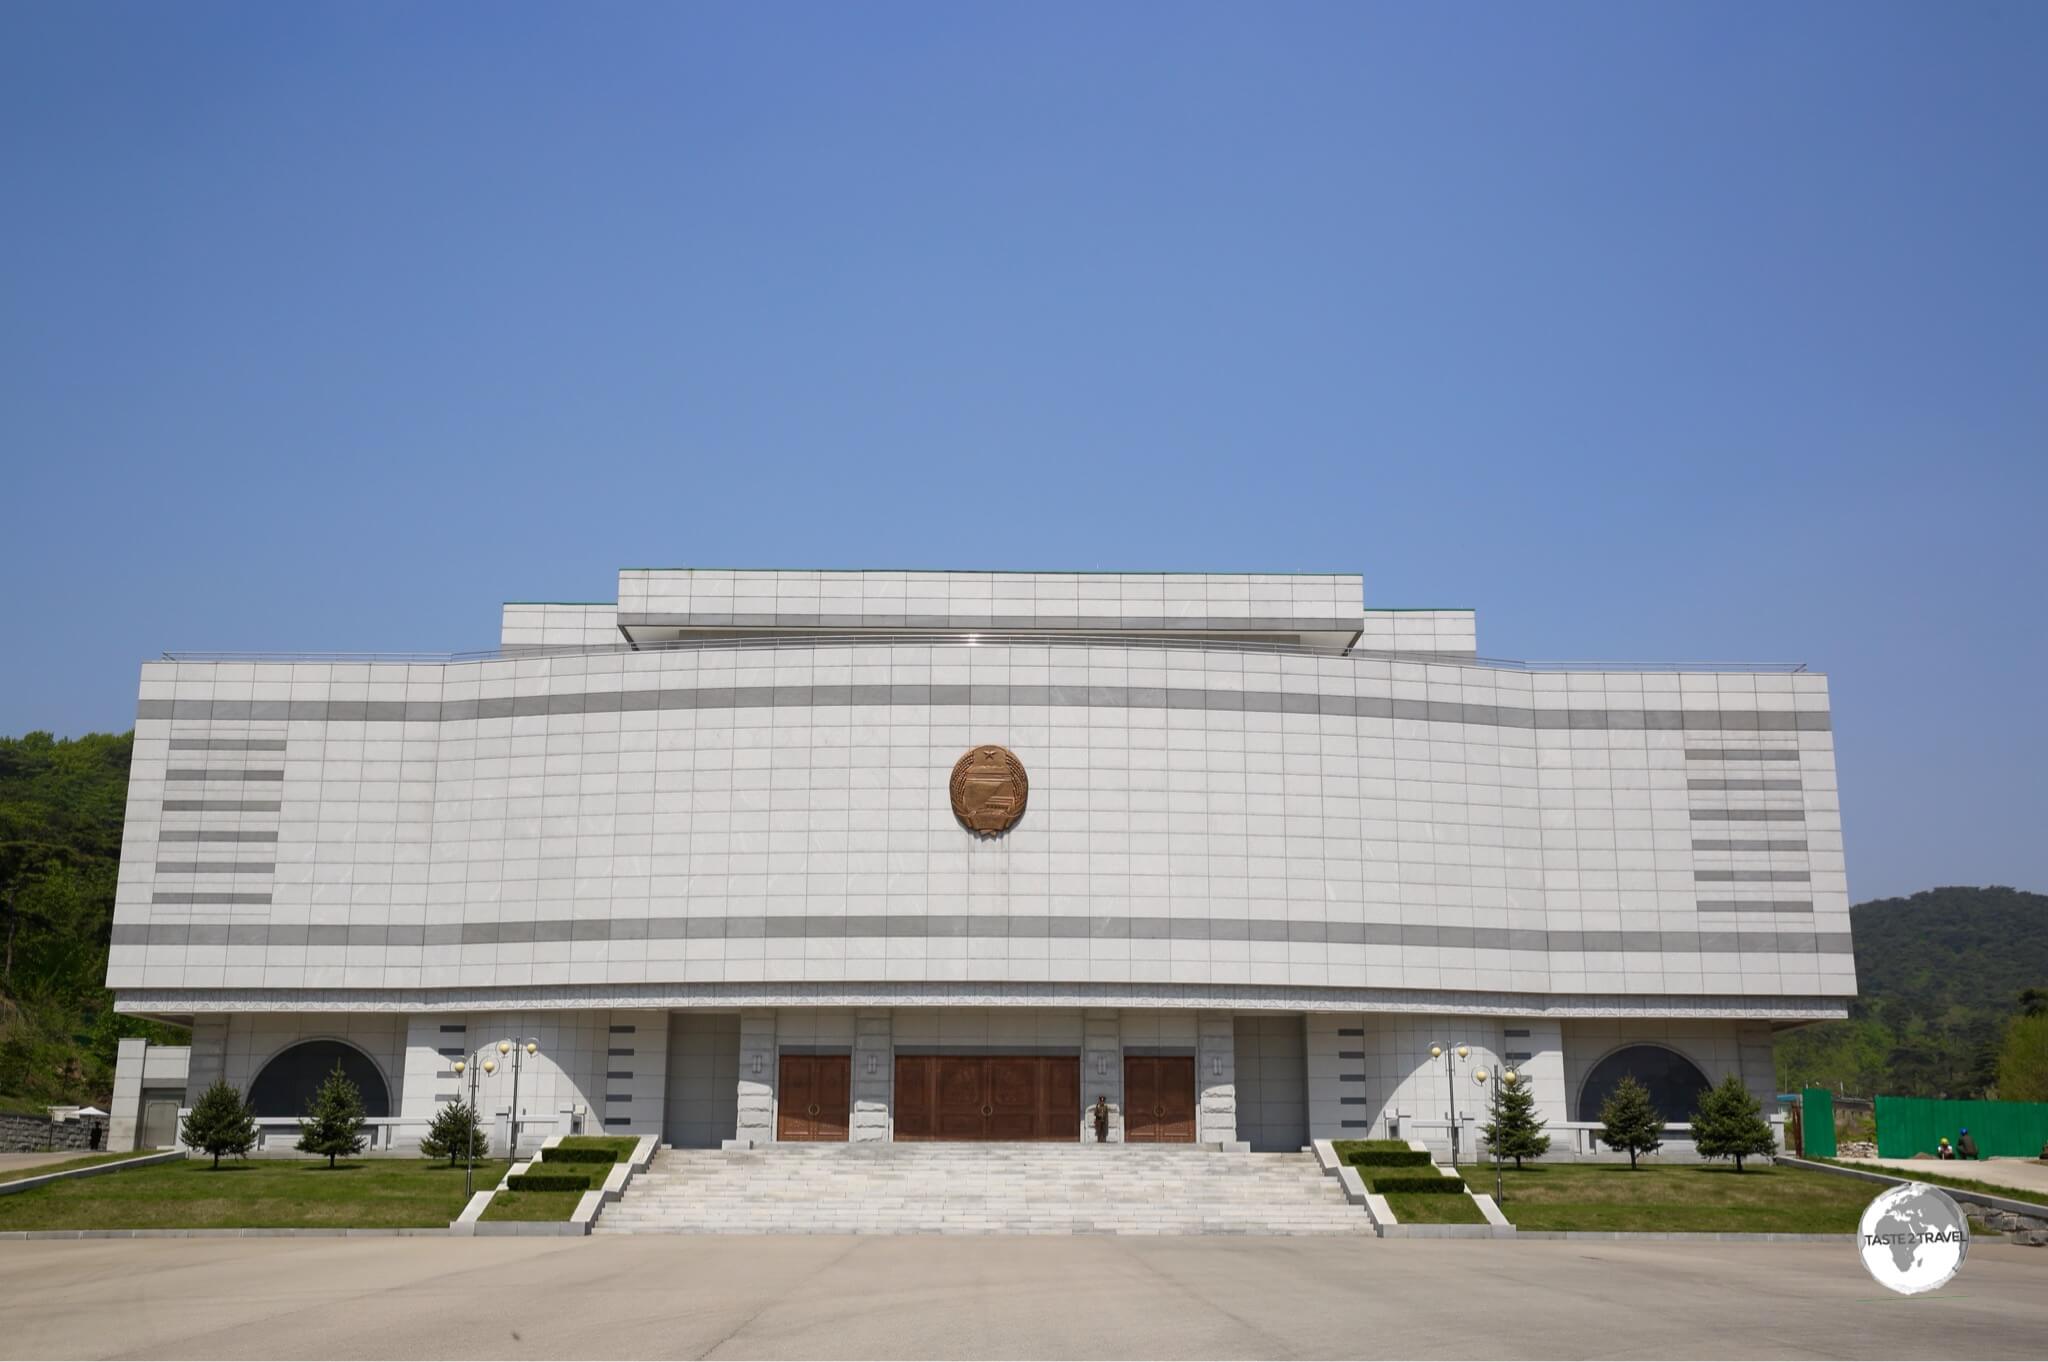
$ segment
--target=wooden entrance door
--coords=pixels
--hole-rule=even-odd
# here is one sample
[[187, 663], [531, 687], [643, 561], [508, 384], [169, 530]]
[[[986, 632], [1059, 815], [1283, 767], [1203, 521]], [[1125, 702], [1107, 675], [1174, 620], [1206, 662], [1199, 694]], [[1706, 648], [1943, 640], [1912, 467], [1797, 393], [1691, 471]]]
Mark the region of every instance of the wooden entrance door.
[[895, 1064], [895, 1139], [902, 1141], [941, 1140], [1078, 1141], [1080, 1113], [1078, 1056], [1004, 1056], [898, 1055]]
[[1131, 1143], [1194, 1143], [1196, 1134], [1195, 1060], [1190, 1056], [1126, 1056], [1125, 1063], [1124, 1115], [1125, 1141]]
[[851, 1066], [850, 1055], [808, 1055], [784, 1054], [779, 1059], [778, 1141], [847, 1141], [850, 1133], [850, 1088]]

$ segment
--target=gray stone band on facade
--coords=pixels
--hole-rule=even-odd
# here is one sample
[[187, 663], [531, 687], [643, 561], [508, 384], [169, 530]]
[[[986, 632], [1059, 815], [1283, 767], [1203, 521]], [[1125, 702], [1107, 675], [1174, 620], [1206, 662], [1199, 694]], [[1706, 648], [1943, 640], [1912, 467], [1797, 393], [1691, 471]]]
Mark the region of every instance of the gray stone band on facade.
[[1829, 731], [1828, 711], [1550, 708], [1307, 693], [1164, 687], [981, 684], [977, 685], [849, 685], [730, 687], [588, 692], [438, 701], [308, 700], [141, 700], [138, 720], [227, 721], [428, 722], [674, 710], [716, 710], [787, 707], [884, 707], [901, 706], [1141, 708], [1309, 715], [1472, 724], [1517, 729], [1766, 732]]
[[572, 919], [417, 924], [115, 923], [112, 944], [136, 946], [218, 945], [423, 947], [605, 941], [882, 938], [911, 939], [962, 938], [1223, 941], [1548, 952], [1707, 953], [1851, 955], [1849, 932], [1709, 931], [1582, 931], [1362, 923], [1198, 918], [1005, 915], [790, 915], [768, 916]]
[[115, 1009], [127, 1014], [182, 1015], [211, 1012], [393, 1012], [711, 1008], [992, 1006], [1162, 1008], [1193, 1010], [1431, 1013], [1521, 1017], [1685, 1017], [1739, 1019], [1833, 1019], [1847, 1016], [1847, 997], [1787, 995], [1580, 994], [1269, 985], [1162, 984], [1137, 981], [1036, 983], [912, 982], [793, 982], [673, 983], [366, 989], [124, 989], [117, 992]]
[[1086, 635], [1133, 631], [1227, 635], [1234, 633], [1341, 633], [1355, 637], [1363, 632], [1361, 616], [1306, 617], [1300, 616], [1134, 616], [1084, 615], [1068, 609], [1057, 615], [1014, 614], [960, 615], [890, 613], [620, 612], [616, 618], [620, 629], [649, 628], [712, 629], [770, 629], [780, 634], [800, 629], [926, 631], [1053, 631], [1052, 637], [1028, 640], [1033, 644], [1058, 643], [1058, 632]]

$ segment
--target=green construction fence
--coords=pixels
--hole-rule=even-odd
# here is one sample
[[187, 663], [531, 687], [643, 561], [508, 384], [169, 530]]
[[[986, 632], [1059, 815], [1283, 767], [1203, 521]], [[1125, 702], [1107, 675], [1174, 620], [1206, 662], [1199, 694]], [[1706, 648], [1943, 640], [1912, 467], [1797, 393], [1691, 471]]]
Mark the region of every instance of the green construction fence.
[[1954, 1145], [1963, 1129], [1969, 1129], [1981, 1156], [2039, 1157], [2048, 1143], [2048, 1103], [1946, 1100], [1878, 1096], [1874, 1101], [1879, 1156], [1898, 1159], [1933, 1152], [1944, 1135]]

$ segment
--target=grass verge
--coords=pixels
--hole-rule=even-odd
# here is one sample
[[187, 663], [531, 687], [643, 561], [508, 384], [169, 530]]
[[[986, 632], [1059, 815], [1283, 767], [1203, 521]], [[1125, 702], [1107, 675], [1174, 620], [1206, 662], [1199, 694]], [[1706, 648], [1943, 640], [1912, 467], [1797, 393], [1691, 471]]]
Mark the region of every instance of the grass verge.
[[[1505, 1199], [1500, 1210], [1520, 1229], [1643, 1232], [1853, 1233], [1863, 1210], [1881, 1188], [1819, 1172], [1751, 1162], [1741, 1175], [1724, 1165], [1645, 1165], [1632, 1171], [1626, 1164], [1528, 1164], [1523, 1170], [1504, 1170]], [[1474, 1165], [1460, 1170], [1472, 1185], [1492, 1190], [1493, 1169]]]
[[[67, 1181], [0, 1198], [0, 1230], [191, 1228], [388, 1228], [440, 1226], [455, 1220], [465, 1204], [463, 1168], [409, 1159], [344, 1161], [331, 1171], [323, 1160], [274, 1160], [224, 1161], [216, 1172], [203, 1157], [135, 1169], [111, 1176]], [[477, 1163], [476, 1186], [488, 1189], [500, 1180], [507, 1166], [501, 1159]]]
[[639, 1142], [636, 1136], [569, 1136], [562, 1139], [558, 1147], [568, 1149], [607, 1149], [613, 1152], [615, 1163], [627, 1161]]
[[567, 1221], [584, 1195], [580, 1192], [527, 1192], [507, 1190], [495, 1194], [480, 1218], [486, 1221]]
[[157, 1151], [150, 1150], [121, 1152], [104, 1152], [82, 1155], [70, 1159], [0, 1172], [0, 1184], [123, 1160], [145, 1157]]
[[1398, 1222], [1404, 1224], [1465, 1224], [1482, 1225], [1488, 1223], [1474, 1200], [1468, 1195], [1457, 1195], [1393, 1192], [1383, 1194]]
[[1404, 1141], [1335, 1141], [1332, 1147], [1341, 1162], [1356, 1168], [1368, 1189], [1383, 1196], [1398, 1222], [1406, 1224], [1487, 1224], [1476, 1203], [1452, 1179], [1444, 1178], [1445, 1190], [1440, 1192], [1383, 1189], [1382, 1180], [1401, 1180], [1404, 1187], [1415, 1178], [1438, 1178], [1428, 1154], [1411, 1150]]

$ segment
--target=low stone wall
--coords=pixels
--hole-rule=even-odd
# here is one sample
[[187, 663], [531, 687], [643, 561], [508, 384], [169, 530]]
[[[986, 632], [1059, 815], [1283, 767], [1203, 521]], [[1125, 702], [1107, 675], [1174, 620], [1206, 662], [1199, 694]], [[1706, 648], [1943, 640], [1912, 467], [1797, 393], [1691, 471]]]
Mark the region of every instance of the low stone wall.
[[107, 1148], [107, 1117], [90, 1117], [54, 1122], [45, 1116], [0, 1114], [0, 1152], [41, 1152], [51, 1150], [87, 1150]]

